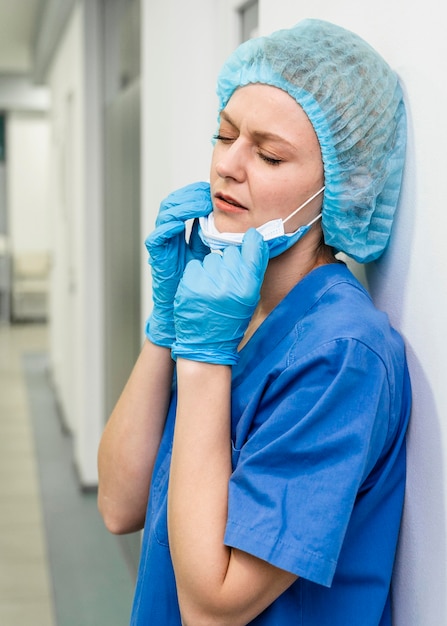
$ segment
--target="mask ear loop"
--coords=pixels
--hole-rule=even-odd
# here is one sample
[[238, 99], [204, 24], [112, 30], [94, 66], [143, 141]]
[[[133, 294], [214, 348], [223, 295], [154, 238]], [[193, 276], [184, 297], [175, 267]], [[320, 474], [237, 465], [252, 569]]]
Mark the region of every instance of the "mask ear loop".
[[[324, 191], [325, 187], [324, 185], [321, 189], [320, 189], [301, 205], [287, 217], [286, 218], [282, 220], [283, 224], [284, 224], [290, 219], [294, 216], [302, 209], [305, 207], [320, 194]], [[315, 217], [310, 223], [309, 221], [309, 226], [313, 224], [315, 222], [320, 218], [322, 214], [321, 213]]]

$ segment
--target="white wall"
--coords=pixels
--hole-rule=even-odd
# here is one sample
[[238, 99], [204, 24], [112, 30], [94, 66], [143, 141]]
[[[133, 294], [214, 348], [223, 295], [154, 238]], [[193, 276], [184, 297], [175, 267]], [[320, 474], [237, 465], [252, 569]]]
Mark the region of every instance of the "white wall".
[[408, 156], [402, 197], [390, 247], [385, 256], [367, 269], [367, 279], [376, 304], [388, 312], [393, 323], [405, 337], [414, 393], [414, 407], [408, 440], [408, 484], [394, 595], [394, 626], [440, 626], [447, 623], [446, 468], [447, 442], [447, 386], [445, 382], [447, 335], [445, 320], [447, 293], [445, 274], [447, 262], [445, 201], [441, 197], [441, 186], [445, 176], [447, 129], [445, 118], [447, 87], [444, 79], [447, 41], [439, 3], [435, 0], [410, 5], [402, 0], [392, 3], [382, 0], [372, 3], [355, 0], [315, 0], [310, 9], [305, 4], [297, 5], [296, 0], [261, 0], [260, 22], [262, 32], [291, 25], [305, 17], [328, 19], [357, 32], [379, 50], [400, 75], [406, 96], [409, 119]]
[[79, 284], [79, 263], [76, 252], [79, 229], [76, 225], [76, 216], [81, 213], [83, 181], [82, 166], [82, 106], [83, 94], [82, 73], [80, 61], [82, 34], [81, 12], [78, 8], [74, 13], [63, 36], [47, 78], [52, 94], [51, 121], [52, 142], [51, 149], [51, 200], [54, 258], [52, 278], [51, 325], [51, 359], [53, 378], [64, 419], [69, 430], [76, 432], [76, 417], [79, 407], [76, 390], [74, 359], [79, 329], [74, 315]]
[[49, 128], [46, 115], [38, 113], [31, 113], [10, 112], [7, 119], [7, 154], [6, 183], [8, 203], [10, 244], [11, 255], [23, 252], [47, 252], [50, 248], [50, 238], [49, 234], [50, 220], [48, 184]]
[[97, 451], [105, 420], [104, 385], [104, 280], [103, 185], [103, 126], [102, 25], [101, 0], [84, 0], [82, 7], [82, 29], [83, 35], [80, 59], [83, 77], [84, 97], [82, 104], [83, 114], [83, 151], [82, 155], [83, 177], [82, 211], [79, 217], [79, 268], [82, 288], [79, 300], [80, 333], [77, 339], [80, 345], [76, 370], [80, 385], [79, 391], [81, 404], [75, 443], [75, 458], [80, 475], [81, 482], [84, 487], [97, 485]]
[[51, 326], [51, 363], [56, 390], [66, 424], [73, 435], [75, 460], [81, 483], [85, 487], [97, 484], [97, 448], [104, 421], [103, 409], [102, 296], [102, 186], [100, 138], [102, 123], [99, 113], [98, 93], [102, 84], [97, 72], [98, 60], [96, 50], [86, 45], [99, 46], [96, 16], [97, 3], [91, 0], [86, 4], [77, 2], [54, 57], [47, 78], [52, 94], [51, 124], [52, 128], [51, 167], [52, 192], [51, 196], [54, 260], [52, 283]]

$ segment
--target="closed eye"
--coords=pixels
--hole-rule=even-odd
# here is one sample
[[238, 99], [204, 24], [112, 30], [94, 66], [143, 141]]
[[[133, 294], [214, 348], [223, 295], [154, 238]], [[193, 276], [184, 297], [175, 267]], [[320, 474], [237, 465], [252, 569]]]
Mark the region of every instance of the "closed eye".
[[234, 137], [226, 136], [219, 134], [217, 134], [213, 136], [213, 140], [215, 141], [219, 141], [223, 143], [230, 143], [234, 142], [236, 138]]
[[258, 154], [262, 160], [263, 160], [267, 163], [274, 166], [278, 166], [283, 161], [280, 159], [271, 157], [265, 154], [258, 150]]
[[[258, 150], [258, 156], [264, 161], [268, 164], [273, 166], [277, 166], [283, 162], [283, 160], [279, 158], [272, 157], [261, 151], [263, 150]], [[213, 135], [213, 140], [221, 142], [221, 143], [229, 145], [237, 140], [236, 136], [225, 135], [218, 133]]]

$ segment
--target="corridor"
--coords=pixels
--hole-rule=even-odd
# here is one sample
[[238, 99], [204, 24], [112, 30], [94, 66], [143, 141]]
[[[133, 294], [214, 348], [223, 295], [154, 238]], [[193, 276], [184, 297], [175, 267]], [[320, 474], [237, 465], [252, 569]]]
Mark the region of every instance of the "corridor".
[[0, 622], [2, 626], [125, 626], [128, 622], [134, 582], [134, 560], [129, 555], [128, 539], [111, 536], [105, 529], [96, 508], [96, 493], [80, 491], [72, 456], [71, 438], [62, 426], [52, 389], [47, 359], [48, 337], [46, 325], [30, 323], [14, 325], [0, 324]]

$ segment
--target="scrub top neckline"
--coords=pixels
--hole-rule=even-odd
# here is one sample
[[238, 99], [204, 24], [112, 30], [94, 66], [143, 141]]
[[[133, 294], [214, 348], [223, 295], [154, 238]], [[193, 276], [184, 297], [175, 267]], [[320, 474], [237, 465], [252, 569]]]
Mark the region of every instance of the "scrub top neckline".
[[[290, 330], [322, 296], [328, 289], [341, 282], [347, 282], [360, 289], [370, 297], [366, 291], [352, 274], [344, 263], [331, 263], [314, 269], [301, 279], [270, 313], [256, 330], [252, 336], [239, 352], [239, 361], [233, 368], [233, 385], [237, 385], [242, 377], [245, 378], [271, 351], [273, 345], [277, 345]], [[320, 282], [319, 288], [315, 286], [315, 282]], [[290, 315], [291, 310], [295, 311], [295, 316]], [[257, 354], [257, 359], [253, 360], [253, 354]]]

